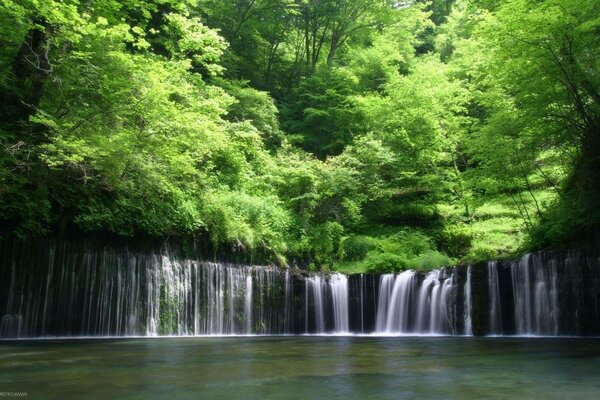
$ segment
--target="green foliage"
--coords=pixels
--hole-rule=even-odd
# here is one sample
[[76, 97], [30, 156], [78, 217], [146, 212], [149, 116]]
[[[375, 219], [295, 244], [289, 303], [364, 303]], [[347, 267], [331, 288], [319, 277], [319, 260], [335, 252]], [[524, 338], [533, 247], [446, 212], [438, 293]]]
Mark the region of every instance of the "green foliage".
[[450, 256], [459, 257], [467, 253], [471, 249], [473, 241], [473, 237], [469, 228], [465, 226], [453, 226], [449, 225], [442, 231], [441, 236], [438, 241], [439, 241], [441, 246]]
[[368, 252], [375, 248], [375, 242], [372, 238], [363, 236], [353, 236], [347, 238], [343, 240], [342, 245], [342, 259], [345, 261], [358, 261], [363, 260], [367, 256]]
[[390, 273], [408, 269], [425, 270], [450, 265], [455, 261], [446, 255], [436, 250], [433, 241], [422, 231], [411, 229], [403, 229], [386, 235], [372, 236], [355, 236], [347, 238], [342, 244], [342, 249], [344, 253], [343, 261], [334, 265], [337, 271], [353, 273], [365, 272], [378, 273]]
[[266, 146], [271, 149], [276, 149], [281, 145], [283, 138], [279, 126], [278, 111], [273, 100], [268, 93], [256, 90], [240, 82], [225, 81], [221, 82], [221, 86], [225, 88], [227, 92], [235, 98], [236, 102], [231, 105], [226, 116], [227, 120], [234, 122], [243, 121], [249, 121], [260, 133]]
[[600, 5], [585, 0], [543, 0], [398, 2], [367, 0], [319, 1], [271, 0], [95, 0], [1, 0], [0, 9], [0, 222], [22, 235], [55, 232], [67, 227], [126, 235], [208, 237], [215, 248], [265, 255], [269, 260], [307, 265], [310, 269], [390, 272], [405, 269], [426, 269], [457, 262], [510, 256], [520, 251], [594, 236], [600, 227], [600, 133], [600, 79], [596, 62], [600, 57]]
[[[476, 94], [475, 99], [487, 114], [471, 143], [472, 153], [479, 163], [478, 170], [497, 186], [525, 192], [515, 203], [523, 217], [529, 233], [535, 232], [532, 245], [536, 247], [570, 241], [593, 235], [600, 222], [598, 218], [598, 172], [600, 165], [597, 154], [598, 142], [598, 124], [600, 115], [599, 78], [596, 61], [600, 48], [597, 38], [600, 9], [597, 3], [574, 0], [533, 2], [528, 0], [513, 0], [499, 3], [492, 8], [492, 12], [482, 11], [478, 23], [468, 38], [457, 43], [455, 55], [459, 68], [463, 68]], [[535, 196], [536, 184], [535, 175], [542, 177], [545, 185], [553, 188], [559, 195], [558, 200], [544, 206]], [[526, 201], [529, 196], [537, 204], [533, 213], [528, 211]], [[476, 63], [473, 59], [475, 54], [482, 55]]]
[[358, 83], [356, 78], [348, 69], [338, 68], [321, 68], [313, 75], [300, 81], [293, 94], [294, 101], [289, 103], [283, 110], [282, 125], [292, 136], [292, 140], [306, 150], [321, 158], [326, 156], [339, 154], [351, 141], [354, 131], [360, 129], [360, 114], [354, 104], [352, 97], [356, 92]]
[[340, 244], [343, 233], [343, 226], [336, 222], [329, 222], [312, 228], [309, 233], [309, 240], [312, 256], [317, 264], [327, 266], [332, 264], [334, 259], [339, 253]]
[[396, 255], [387, 253], [377, 253], [367, 259], [367, 271], [370, 273], [390, 273], [402, 271], [408, 269], [408, 263], [406, 259], [401, 256]]

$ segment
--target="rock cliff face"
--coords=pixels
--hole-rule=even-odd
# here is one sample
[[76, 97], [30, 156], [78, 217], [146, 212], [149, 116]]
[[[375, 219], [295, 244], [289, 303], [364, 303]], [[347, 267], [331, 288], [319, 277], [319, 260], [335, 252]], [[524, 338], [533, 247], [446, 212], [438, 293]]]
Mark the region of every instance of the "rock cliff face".
[[0, 337], [81, 336], [133, 336], [243, 334], [339, 334], [358, 333], [426, 335], [560, 335], [583, 336], [600, 334], [600, 258], [588, 251], [544, 252], [529, 254], [515, 261], [479, 263], [475, 265], [451, 267], [425, 272], [406, 271], [398, 274], [373, 275], [309, 274], [303, 271], [264, 266], [209, 262], [174, 256], [174, 251], [151, 252], [88, 241], [37, 240], [26, 241], [11, 239], [2, 242], [0, 261]]

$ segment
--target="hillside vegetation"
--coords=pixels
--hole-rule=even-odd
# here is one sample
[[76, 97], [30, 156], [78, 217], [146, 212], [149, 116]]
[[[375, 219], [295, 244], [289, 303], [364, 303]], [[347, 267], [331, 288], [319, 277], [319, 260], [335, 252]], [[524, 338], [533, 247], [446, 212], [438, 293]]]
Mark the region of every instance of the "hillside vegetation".
[[255, 255], [270, 262], [349, 272], [425, 269], [453, 263], [508, 257], [520, 252], [585, 239], [600, 229], [600, 2], [584, 0], [439, 0], [427, 1], [339, 0], [0, 0], [0, 223], [20, 236], [56, 234], [69, 230], [129, 237], [176, 237], [209, 242], [217, 250]]

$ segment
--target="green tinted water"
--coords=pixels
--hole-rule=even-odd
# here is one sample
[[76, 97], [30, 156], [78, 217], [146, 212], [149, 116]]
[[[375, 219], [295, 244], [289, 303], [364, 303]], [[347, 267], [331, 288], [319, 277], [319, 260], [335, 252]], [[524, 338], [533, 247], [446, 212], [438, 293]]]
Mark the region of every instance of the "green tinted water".
[[347, 337], [226, 337], [222, 338], [174, 338], [0, 342], [0, 392], [27, 392], [28, 399], [363, 399], [600, 399], [600, 339], [439, 338]]

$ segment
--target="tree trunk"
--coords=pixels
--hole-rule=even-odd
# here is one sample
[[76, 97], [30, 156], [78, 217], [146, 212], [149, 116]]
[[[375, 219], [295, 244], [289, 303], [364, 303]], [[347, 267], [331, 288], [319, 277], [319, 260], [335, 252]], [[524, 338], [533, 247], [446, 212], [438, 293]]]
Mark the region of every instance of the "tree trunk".
[[335, 54], [339, 45], [339, 35], [336, 31], [332, 34], [331, 45], [328, 53], [327, 60], [327, 66], [331, 66], [335, 56]]
[[600, 149], [600, 125], [596, 120], [596, 124], [589, 127], [583, 139], [581, 155], [578, 161], [575, 165], [573, 180], [571, 189], [577, 190], [579, 195], [583, 201], [584, 220], [586, 224], [586, 236], [590, 237], [594, 234], [597, 234], [597, 229], [600, 228], [600, 154], [597, 149]]
[[49, 25], [43, 21], [35, 21], [36, 25], [44, 26], [44, 30], [34, 28], [29, 31], [13, 63], [13, 71], [15, 79], [15, 86], [7, 89], [5, 93], [0, 94], [0, 104], [2, 104], [2, 114], [3, 122], [9, 124], [16, 124], [27, 122], [30, 116], [35, 113], [44, 93], [45, 84], [52, 71], [52, 66], [49, 59]]

